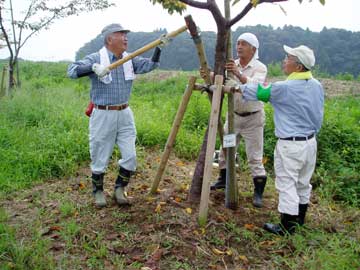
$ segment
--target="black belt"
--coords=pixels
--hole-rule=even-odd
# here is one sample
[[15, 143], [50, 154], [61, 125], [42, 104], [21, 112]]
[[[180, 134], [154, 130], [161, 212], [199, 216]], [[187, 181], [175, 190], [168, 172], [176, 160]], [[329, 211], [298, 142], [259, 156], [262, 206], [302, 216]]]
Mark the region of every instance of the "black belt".
[[241, 113], [235, 112], [234, 113], [242, 117], [250, 116], [251, 115], [259, 112], [260, 111], [256, 111], [252, 112], [245, 112]]
[[127, 108], [128, 106], [128, 104], [124, 104], [120, 105], [95, 105], [96, 110], [97, 109], [104, 110], [119, 110], [119, 111]]
[[278, 139], [282, 140], [297, 141], [305, 141], [310, 139], [314, 137], [315, 134], [311, 134], [311, 135], [303, 137], [293, 137], [281, 138]]

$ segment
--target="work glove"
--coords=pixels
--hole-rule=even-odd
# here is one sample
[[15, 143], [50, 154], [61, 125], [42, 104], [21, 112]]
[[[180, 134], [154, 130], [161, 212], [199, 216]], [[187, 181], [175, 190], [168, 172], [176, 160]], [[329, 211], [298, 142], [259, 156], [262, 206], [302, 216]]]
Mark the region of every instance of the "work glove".
[[239, 82], [233, 79], [229, 78], [227, 80], [226, 78], [225, 85], [226, 86], [233, 87], [237, 87], [239, 86]]
[[163, 34], [159, 37], [160, 43], [158, 46], [161, 48], [163, 48], [164, 47], [170, 43], [171, 39], [164, 34]]
[[97, 63], [95, 63], [92, 65], [92, 69], [96, 75], [101, 78], [105, 76], [110, 73], [110, 72], [109, 68]]
[[152, 56], [151, 61], [157, 63], [160, 61], [161, 49], [160, 47], [156, 47]]

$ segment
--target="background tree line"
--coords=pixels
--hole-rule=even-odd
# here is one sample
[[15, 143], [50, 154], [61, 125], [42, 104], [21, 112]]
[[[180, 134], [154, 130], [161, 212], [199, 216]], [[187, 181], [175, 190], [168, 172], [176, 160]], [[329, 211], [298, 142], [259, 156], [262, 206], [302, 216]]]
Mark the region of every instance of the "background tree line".
[[[360, 32], [353, 32], [341, 29], [329, 29], [325, 28], [319, 32], [313, 32], [308, 29], [305, 30], [299, 27], [289, 26], [275, 29], [270, 26], [257, 25], [257, 26], [238, 27], [233, 33], [233, 43], [242, 32], [251, 32], [257, 35], [260, 42], [260, 59], [266, 64], [281, 62], [284, 57], [283, 44], [291, 46], [296, 46], [300, 44], [305, 44], [314, 49], [317, 59], [317, 65], [320, 70], [331, 75], [342, 73], [349, 73], [357, 77], [360, 73]], [[199, 67], [198, 57], [189, 33], [183, 33], [178, 36], [167, 46], [163, 50], [161, 61], [161, 68], [168, 70], [193, 70]], [[167, 29], [158, 29], [152, 32], [131, 32], [128, 34], [129, 42], [129, 47], [128, 51], [133, 51], [156, 39], [162, 34], [167, 33]], [[201, 33], [210, 67], [214, 67], [214, 57], [216, 36], [215, 32], [207, 31]], [[103, 46], [103, 41], [100, 35], [99, 35], [79, 49], [76, 54], [76, 59], [80, 59], [87, 54], [97, 51]], [[152, 51], [143, 54], [147, 57], [151, 56]], [[235, 45], [233, 55], [236, 56]]]

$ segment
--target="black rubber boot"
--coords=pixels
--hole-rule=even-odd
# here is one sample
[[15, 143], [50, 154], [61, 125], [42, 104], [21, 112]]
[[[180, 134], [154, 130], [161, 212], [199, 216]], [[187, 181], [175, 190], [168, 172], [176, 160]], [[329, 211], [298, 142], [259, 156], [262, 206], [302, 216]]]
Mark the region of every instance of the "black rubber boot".
[[271, 233], [278, 235], [293, 234], [295, 231], [297, 225], [298, 217], [297, 215], [281, 214], [281, 220], [280, 224], [265, 223], [263, 227], [265, 230]]
[[221, 189], [225, 189], [226, 187], [226, 169], [221, 169], [220, 172], [219, 176], [216, 183], [212, 184], [210, 188], [212, 190]]
[[114, 197], [118, 205], [129, 205], [130, 203], [125, 194], [125, 188], [128, 184], [130, 180], [130, 177], [132, 172], [120, 167], [119, 170], [119, 174], [116, 180], [115, 184], [115, 188]]
[[105, 195], [104, 194], [103, 189], [104, 173], [100, 174], [94, 174], [93, 172], [92, 176], [93, 192], [93, 194], [95, 198], [95, 205], [100, 208], [105, 207], [106, 205]]
[[266, 183], [267, 177], [265, 176], [257, 176], [253, 178], [254, 188], [253, 205], [256, 207], [261, 208], [263, 204], [262, 202], [262, 198], [264, 190]]
[[299, 208], [298, 223], [301, 226], [303, 226], [305, 222], [305, 218], [308, 206], [308, 204], [299, 204]]

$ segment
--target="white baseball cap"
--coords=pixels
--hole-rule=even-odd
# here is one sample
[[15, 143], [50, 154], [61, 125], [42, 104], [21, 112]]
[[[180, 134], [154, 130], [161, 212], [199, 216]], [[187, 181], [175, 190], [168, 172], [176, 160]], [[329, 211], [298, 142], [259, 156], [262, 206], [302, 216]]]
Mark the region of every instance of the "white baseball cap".
[[294, 48], [284, 45], [283, 47], [286, 53], [297, 57], [302, 64], [309, 70], [315, 65], [315, 58], [313, 50], [304, 45], [300, 45], [300, 46]]
[[258, 59], [259, 57], [258, 50], [259, 52], [259, 42], [257, 38], [254, 34], [250, 33], [243, 33], [238, 37], [237, 41], [242, 40], [246, 41], [247, 42], [252, 46], [256, 48], [256, 51], [253, 58]]

